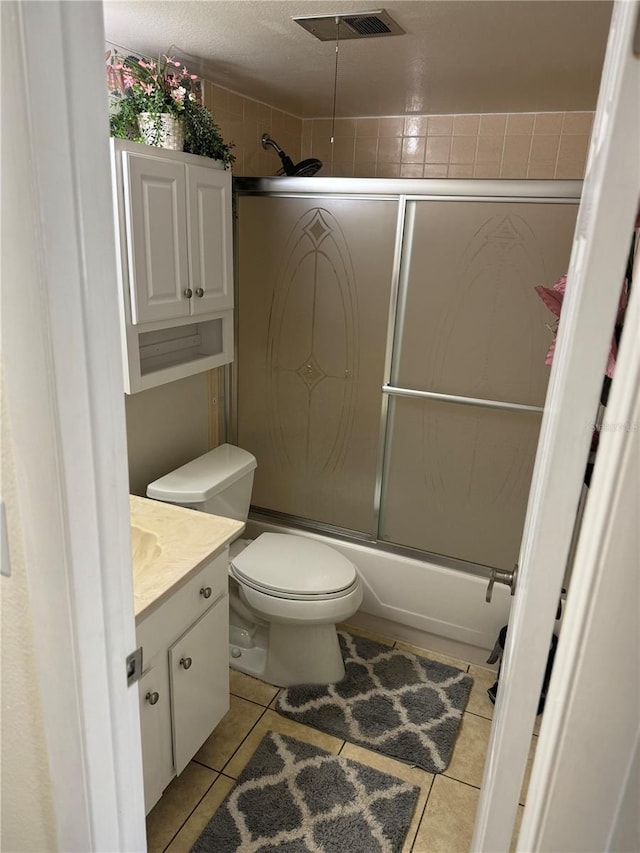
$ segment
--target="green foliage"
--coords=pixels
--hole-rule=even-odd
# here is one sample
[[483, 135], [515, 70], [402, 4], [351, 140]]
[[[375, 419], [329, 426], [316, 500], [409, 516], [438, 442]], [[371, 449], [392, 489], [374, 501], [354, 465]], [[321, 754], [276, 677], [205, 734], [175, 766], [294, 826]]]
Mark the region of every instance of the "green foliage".
[[133, 101], [125, 97], [118, 101], [117, 111], [111, 113], [110, 118], [110, 133], [112, 137], [138, 142], [143, 142], [137, 119], [139, 114]]
[[229, 166], [235, 161], [235, 157], [231, 152], [232, 144], [225, 143], [222, 137], [220, 129], [215, 123], [211, 114], [208, 109], [196, 101], [185, 101], [185, 140], [184, 151], [191, 153], [220, 160]]
[[[215, 123], [209, 110], [198, 101], [197, 92], [199, 88], [197, 75], [193, 75], [179, 62], [170, 57], [164, 56], [157, 62], [149, 62], [134, 56], [123, 57], [109, 53], [107, 59], [107, 76], [111, 96], [110, 117], [110, 130], [112, 136], [137, 142], [144, 142], [138, 123], [138, 116], [144, 112], [156, 117], [165, 112], [184, 122], [185, 143], [184, 150], [191, 153], [220, 160], [229, 166], [236, 160], [231, 151], [232, 145], [224, 142], [220, 129]], [[159, 118], [155, 137], [158, 141], [161, 134]]]

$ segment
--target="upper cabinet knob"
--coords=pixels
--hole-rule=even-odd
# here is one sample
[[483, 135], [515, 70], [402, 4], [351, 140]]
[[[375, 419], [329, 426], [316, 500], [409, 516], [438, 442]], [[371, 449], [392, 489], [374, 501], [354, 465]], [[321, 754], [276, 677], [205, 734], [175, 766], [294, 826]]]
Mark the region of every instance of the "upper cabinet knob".
[[148, 692], [145, 697], [146, 701], [151, 705], [157, 704], [159, 697], [159, 693], [155, 691], [153, 692]]
[[198, 297], [202, 298], [204, 295], [204, 290], [202, 287], [198, 287], [195, 292], [197, 297]]
[[185, 287], [184, 292], [185, 297], [190, 298], [193, 296], [193, 292], [191, 288], [186, 288]]
[[200, 589], [200, 595], [201, 595], [206, 599], [210, 598], [212, 594], [212, 588], [210, 587], [205, 587]]
[[188, 657], [183, 657], [180, 661], [180, 665], [186, 670], [190, 668], [192, 664], [192, 658]]

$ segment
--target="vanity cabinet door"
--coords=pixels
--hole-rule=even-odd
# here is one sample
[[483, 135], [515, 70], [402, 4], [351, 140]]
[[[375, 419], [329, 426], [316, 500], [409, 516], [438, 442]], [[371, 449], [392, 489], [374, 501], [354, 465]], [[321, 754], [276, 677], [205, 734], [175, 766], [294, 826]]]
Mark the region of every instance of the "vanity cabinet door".
[[180, 774], [190, 760], [225, 714], [229, 707], [228, 642], [228, 597], [226, 593], [169, 648], [169, 669], [171, 685], [174, 755], [176, 773]]
[[169, 678], [165, 652], [157, 655], [139, 681], [139, 696], [145, 804], [146, 815], [158, 800], [174, 775], [173, 762]]

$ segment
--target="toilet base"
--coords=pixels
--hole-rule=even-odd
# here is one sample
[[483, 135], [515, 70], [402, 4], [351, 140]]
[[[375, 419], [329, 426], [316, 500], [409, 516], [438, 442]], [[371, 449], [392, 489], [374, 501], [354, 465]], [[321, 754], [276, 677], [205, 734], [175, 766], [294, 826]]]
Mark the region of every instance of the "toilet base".
[[268, 628], [258, 628], [254, 633], [230, 624], [229, 661], [230, 667], [276, 686], [285, 687], [302, 684], [330, 684], [341, 680], [346, 676], [335, 624], [304, 626], [272, 623]]

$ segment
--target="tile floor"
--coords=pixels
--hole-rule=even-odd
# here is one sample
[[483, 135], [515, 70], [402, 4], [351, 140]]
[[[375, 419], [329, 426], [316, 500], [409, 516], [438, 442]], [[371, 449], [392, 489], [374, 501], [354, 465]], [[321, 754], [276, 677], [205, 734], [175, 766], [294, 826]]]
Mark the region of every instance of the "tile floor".
[[[480, 789], [493, 709], [485, 692], [495, 679], [495, 673], [491, 670], [397, 641], [394, 646], [462, 668], [473, 676], [474, 683], [450, 764], [443, 774], [433, 775], [280, 716], [273, 708], [279, 689], [235, 671], [230, 671], [230, 710], [179, 777], [174, 779], [147, 818], [148, 848], [150, 852], [182, 853], [189, 850], [232, 786], [267, 730], [275, 730], [392, 774], [420, 787], [421, 792], [402, 853], [465, 853], [469, 850]], [[533, 736], [518, 818], [519, 823], [537, 738]], [[345, 625], [352, 632], [391, 644], [393, 639]]]

